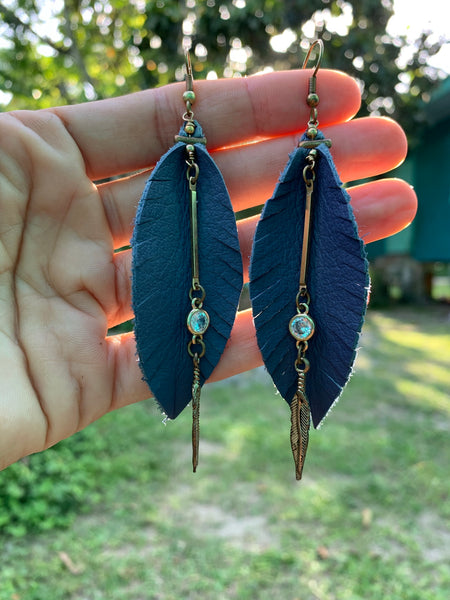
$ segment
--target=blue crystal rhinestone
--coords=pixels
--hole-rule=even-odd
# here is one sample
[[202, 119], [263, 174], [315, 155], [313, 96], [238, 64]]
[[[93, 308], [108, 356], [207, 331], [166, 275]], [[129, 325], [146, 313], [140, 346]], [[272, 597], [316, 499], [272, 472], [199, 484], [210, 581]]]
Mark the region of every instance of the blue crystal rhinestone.
[[304, 314], [297, 314], [289, 321], [289, 330], [291, 334], [296, 340], [303, 341], [307, 340], [311, 338], [314, 332], [315, 326], [314, 322], [308, 315]]
[[187, 326], [190, 332], [194, 335], [200, 335], [204, 333], [207, 329], [209, 325], [210, 321], [209, 315], [205, 310], [201, 309], [192, 309], [187, 318]]

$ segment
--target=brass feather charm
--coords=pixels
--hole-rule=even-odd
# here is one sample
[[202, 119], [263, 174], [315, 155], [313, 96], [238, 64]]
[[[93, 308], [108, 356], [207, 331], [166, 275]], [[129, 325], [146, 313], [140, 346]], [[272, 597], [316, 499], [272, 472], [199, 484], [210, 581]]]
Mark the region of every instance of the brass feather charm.
[[305, 393], [304, 384], [304, 373], [299, 374], [298, 389], [290, 405], [291, 411], [291, 434], [290, 432], [291, 447], [294, 459], [296, 472], [296, 479], [300, 480], [301, 478], [309, 440], [310, 418], [310, 407]]

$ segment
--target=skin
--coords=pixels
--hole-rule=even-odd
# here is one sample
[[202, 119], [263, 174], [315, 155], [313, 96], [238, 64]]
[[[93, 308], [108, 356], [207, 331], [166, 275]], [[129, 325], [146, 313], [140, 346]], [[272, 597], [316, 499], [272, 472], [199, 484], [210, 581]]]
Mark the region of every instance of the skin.
[[[0, 398], [0, 468], [28, 454], [42, 450], [81, 429], [110, 411], [150, 397], [137, 363], [133, 334], [106, 337], [108, 328], [132, 317], [130, 291], [130, 251], [114, 254], [114, 249], [130, 243], [134, 214], [149, 170], [171, 145], [182, 119], [184, 84], [175, 84], [115, 99], [42, 111], [23, 111], [0, 114], [0, 376], [2, 391]], [[292, 71], [260, 75], [242, 79], [195, 82], [195, 111], [208, 139], [208, 148], [224, 176], [235, 210], [262, 204], [272, 193], [278, 177], [307, 122], [309, 110], [304, 100], [309, 71]], [[400, 127], [391, 120], [379, 118], [350, 120], [359, 109], [360, 95], [356, 82], [342, 73], [323, 70], [318, 73], [319, 115], [321, 131], [333, 140], [332, 154], [343, 182], [380, 174], [397, 166], [406, 156], [406, 138]], [[414, 218], [417, 198], [410, 186], [401, 180], [386, 179], [348, 189], [361, 235], [367, 243], [396, 233]], [[249, 310], [238, 314], [228, 346], [211, 379], [218, 380], [255, 367], [262, 363]], [[250, 218], [238, 225], [246, 273], [256, 219]], [[93, 181], [144, 169], [148, 172], [96, 186]]]

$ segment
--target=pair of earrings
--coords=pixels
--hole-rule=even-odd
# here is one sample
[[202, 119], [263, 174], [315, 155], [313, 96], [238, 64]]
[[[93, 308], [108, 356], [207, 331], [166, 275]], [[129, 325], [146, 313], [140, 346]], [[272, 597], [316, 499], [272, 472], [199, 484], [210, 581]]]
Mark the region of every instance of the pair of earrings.
[[[348, 195], [343, 189], [328, 149], [332, 145], [318, 129], [316, 78], [323, 52], [323, 42], [317, 39], [311, 46], [303, 64], [305, 69], [314, 46], [318, 46], [319, 54], [311, 77], [306, 101], [311, 111], [307, 129], [291, 156], [271, 198], [267, 201], [255, 232], [250, 268], [250, 295], [258, 343], [265, 365], [281, 395], [291, 407], [291, 443], [297, 479], [301, 478], [308, 442], [311, 417], [316, 428], [340, 395], [350, 375], [366, 308], [369, 280], [364, 245], [358, 234]], [[191, 402], [193, 413], [192, 438], [194, 472], [198, 464], [200, 391], [222, 355], [233, 325], [243, 284], [242, 267], [235, 217], [226, 187], [220, 172], [206, 150], [206, 140], [192, 110], [195, 99], [190, 59], [187, 54], [187, 88], [183, 96], [186, 106], [181, 129], [172, 148], [162, 157], [149, 178], [138, 207], [132, 241], [132, 290], [137, 350], [143, 375], [165, 414], [172, 420]]]

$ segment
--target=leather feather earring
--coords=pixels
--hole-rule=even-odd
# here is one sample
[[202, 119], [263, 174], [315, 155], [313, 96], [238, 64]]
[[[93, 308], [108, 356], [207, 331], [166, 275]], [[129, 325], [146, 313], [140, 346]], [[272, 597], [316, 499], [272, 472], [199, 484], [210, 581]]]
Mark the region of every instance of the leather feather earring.
[[148, 180], [137, 210], [132, 240], [132, 294], [135, 317], [135, 334], [140, 366], [144, 377], [161, 408], [168, 418], [175, 419], [192, 400], [193, 416], [192, 436], [194, 473], [198, 463], [199, 433], [199, 407], [201, 387], [219, 361], [231, 332], [238, 306], [242, 283], [242, 266], [235, 217], [222, 175], [206, 150], [206, 140], [192, 110], [195, 99], [191, 62], [187, 53], [186, 90], [183, 95], [186, 107], [180, 132], [175, 138], [175, 144], [159, 161]]
[[329, 150], [331, 144], [318, 129], [318, 111], [319, 97], [316, 90], [316, 77], [323, 54], [323, 42], [317, 39], [311, 46], [303, 65], [305, 69], [314, 46], [319, 48], [318, 57], [310, 79], [307, 100], [310, 116], [306, 132], [291, 155], [272, 196], [266, 203], [255, 233], [250, 268], [250, 294], [258, 342], [266, 367], [280, 393], [291, 407], [291, 445], [295, 463], [297, 480], [301, 478], [309, 438], [310, 418], [317, 427], [341, 393], [350, 376], [366, 308], [369, 283], [368, 266], [363, 243], [359, 236], [347, 193], [342, 187]]

